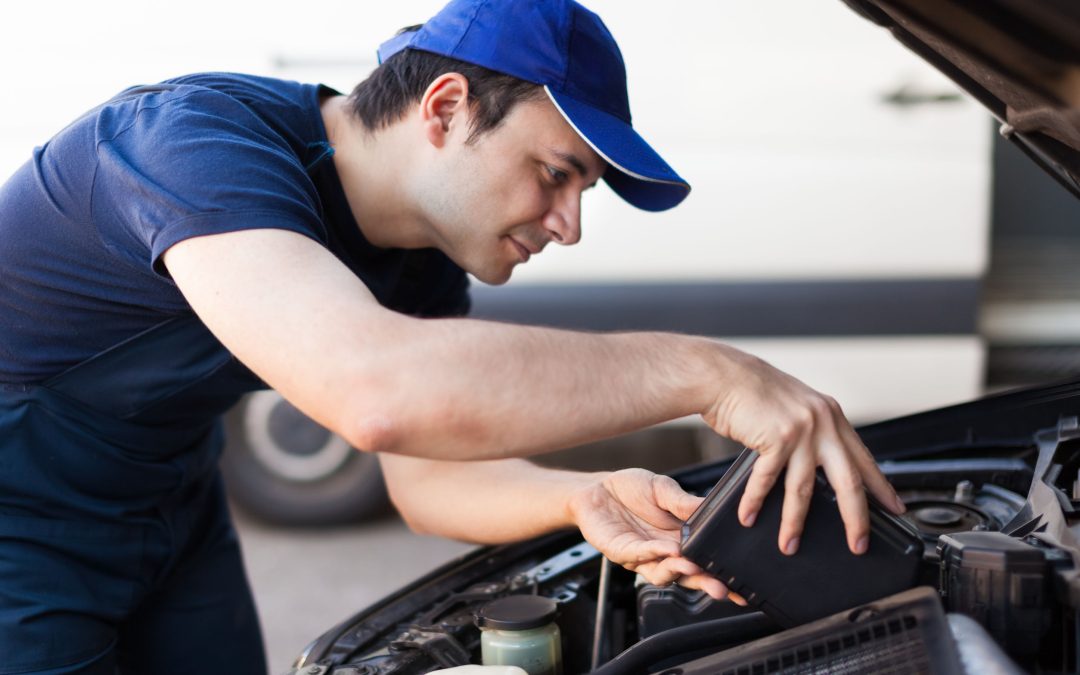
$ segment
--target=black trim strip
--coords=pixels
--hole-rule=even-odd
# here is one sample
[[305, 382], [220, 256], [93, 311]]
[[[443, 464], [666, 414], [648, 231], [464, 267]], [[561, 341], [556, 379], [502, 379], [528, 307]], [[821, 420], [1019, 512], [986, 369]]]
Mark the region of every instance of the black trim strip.
[[922, 279], [904, 280], [722, 282], [709, 283], [563, 284], [492, 287], [473, 284], [471, 317], [584, 330], [658, 330], [731, 337], [844, 336], [972, 335], [977, 333], [977, 313], [981, 284], [977, 279]]

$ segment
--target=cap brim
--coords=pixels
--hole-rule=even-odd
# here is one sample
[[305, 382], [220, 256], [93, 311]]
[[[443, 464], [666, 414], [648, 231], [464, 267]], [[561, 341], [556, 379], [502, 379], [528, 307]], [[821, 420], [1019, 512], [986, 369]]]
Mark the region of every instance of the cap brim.
[[682, 202], [690, 192], [690, 185], [676, 173], [629, 124], [614, 116], [583, 103], [564, 93], [556, 92], [546, 85], [545, 91], [564, 118], [583, 140], [616, 171], [606, 170], [603, 178], [618, 195], [633, 206], [649, 211], [661, 211], [672, 208]]
[[377, 50], [377, 60], [380, 65], [385, 62], [392, 56], [397, 53], [410, 46], [419, 31], [403, 31], [382, 43]]

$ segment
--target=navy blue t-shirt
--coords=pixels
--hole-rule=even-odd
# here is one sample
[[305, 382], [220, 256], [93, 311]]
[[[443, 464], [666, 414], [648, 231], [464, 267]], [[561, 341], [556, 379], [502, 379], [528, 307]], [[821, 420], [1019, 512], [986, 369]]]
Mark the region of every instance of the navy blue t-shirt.
[[0, 382], [29, 383], [44, 380], [169, 318], [192, 311], [162, 265], [160, 256], [172, 245], [190, 237], [245, 229], [272, 228], [294, 230], [323, 244], [363, 280], [384, 307], [419, 316], [463, 315], [469, 310], [468, 283], [465, 273], [438, 250], [379, 249], [365, 240], [351, 213], [333, 163], [319, 108], [321, 97], [337, 93], [325, 87], [236, 74], [206, 73], [172, 79], [160, 84], [129, 89], [75, 121], [40, 148], [0, 189]]

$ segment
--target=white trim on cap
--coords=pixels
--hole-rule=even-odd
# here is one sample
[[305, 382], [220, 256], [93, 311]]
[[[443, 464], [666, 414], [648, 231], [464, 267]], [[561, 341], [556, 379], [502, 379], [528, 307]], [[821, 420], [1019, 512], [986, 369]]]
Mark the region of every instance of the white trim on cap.
[[544, 90], [558, 111], [578, 135], [583, 140], [606, 162], [617, 169], [621, 172], [636, 179], [650, 182], [681, 186], [686, 186], [685, 182], [666, 180], [644, 176], [628, 169], [614, 161], [599, 148], [584, 134], [581, 131], [561, 107], [553, 95], [548, 85], [544, 85]]

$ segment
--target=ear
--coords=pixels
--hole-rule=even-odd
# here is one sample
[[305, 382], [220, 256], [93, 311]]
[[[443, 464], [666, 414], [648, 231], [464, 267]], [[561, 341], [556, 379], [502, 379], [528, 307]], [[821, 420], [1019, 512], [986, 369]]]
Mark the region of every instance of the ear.
[[451, 133], [457, 132], [462, 134], [466, 133], [469, 123], [468, 94], [468, 80], [461, 74], [452, 72], [441, 75], [430, 84], [420, 100], [419, 108], [420, 120], [423, 126], [427, 140], [436, 147], [443, 147]]

